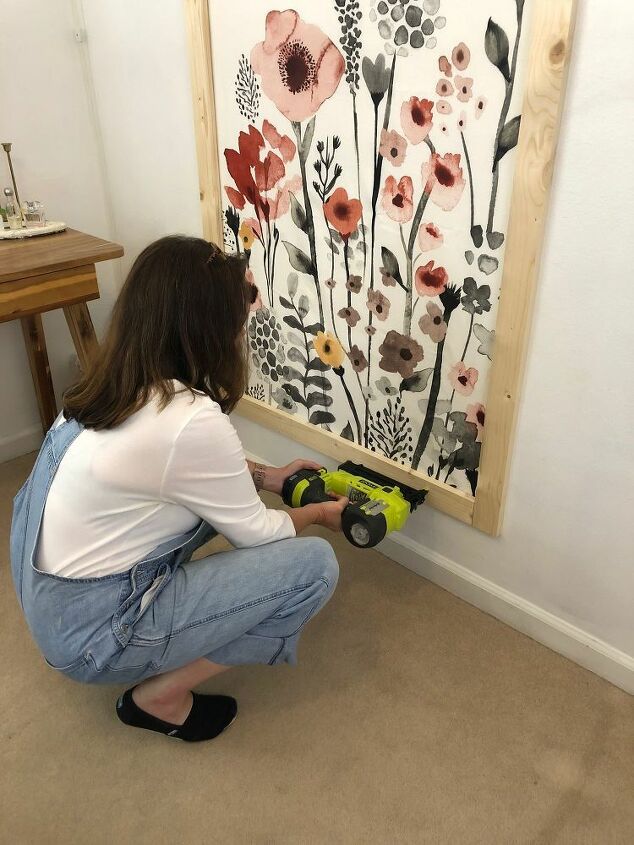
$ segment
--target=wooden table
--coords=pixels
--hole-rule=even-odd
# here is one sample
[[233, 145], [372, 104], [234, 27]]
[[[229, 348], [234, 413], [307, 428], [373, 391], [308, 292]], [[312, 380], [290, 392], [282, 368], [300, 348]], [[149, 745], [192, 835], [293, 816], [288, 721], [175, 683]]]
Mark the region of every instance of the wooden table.
[[91, 318], [86, 303], [99, 297], [95, 263], [123, 256], [123, 246], [68, 228], [65, 232], [17, 240], [0, 240], [0, 323], [20, 319], [44, 433], [49, 429], [57, 414], [57, 409], [48, 358], [41, 313], [59, 308], [63, 309], [81, 366], [85, 370], [98, 345]]

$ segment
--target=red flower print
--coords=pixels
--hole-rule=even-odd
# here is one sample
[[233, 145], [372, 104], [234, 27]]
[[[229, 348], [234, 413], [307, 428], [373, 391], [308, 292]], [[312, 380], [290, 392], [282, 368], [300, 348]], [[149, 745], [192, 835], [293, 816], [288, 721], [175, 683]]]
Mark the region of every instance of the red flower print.
[[382, 193], [381, 202], [383, 208], [391, 219], [401, 224], [410, 221], [413, 215], [413, 185], [412, 180], [409, 176], [405, 176], [400, 179], [398, 184], [393, 176], [387, 176]]
[[261, 76], [263, 91], [274, 103], [280, 112], [292, 121], [301, 121], [315, 114], [325, 100], [332, 96], [337, 88], [345, 68], [343, 56], [333, 42], [317, 26], [305, 23], [295, 10], [289, 9], [285, 11], [271, 11], [267, 14], [265, 26], [265, 40], [254, 47], [250, 57], [254, 71]]
[[401, 108], [401, 124], [406, 137], [414, 145], [421, 143], [428, 136], [433, 124], [433, 103], [425, 98], [421, 100], [413, 95], [408, 101], [404, 102]]
[[432, 223], [420, 225], [418, 236], [418, 241], [420, 248], [423, 252], [430, 251], [439, 247], [444, 243], [444, 237], [439, 228]]
[[449, 278], [446, 270], [440, 266], [434, 269], [434, 261], [430, 262], [416, 270], [415, 277], [415, 285], [417, 292], [420, 296], [434, 296], [443, 292], [448, 282]]
[[355, 231], [362, 216], [362, 203], [357, 199], [349, 199], [346, 190], [340, 187], [335, 190], [324, 204], [323, 206], [326, 219], [341, 236], [346, 239]]
[[449, 379], [452, 386], [456, 392], [466, 396], [470, 395], [473, 391], [479, 376], [478, 370], [474, 368], [466, 368], [464, 362], [460, 361], [451, 368], [449, 375]]
[[445, 211], [450, 211], [460, 202], [465, 185], [462, 168], [460, 167], [461, 155], [448, 153], [441, 157], [438, 153], [434, 153], [429, 160], [423, 164], [421, 172], [425, 192], [429, 194], [432, 201]]
[[290, 201], [289, 193], [301, 189], [301, 178], [297, 175], [286, 181], [282, 181], [286, 175], [286, 165], [294, 158], [296, 151], [295, 145], [288, 136], [282, 136], [269, 121], [264, 120], [262, 134], [253, 125], [249, 125], [248, 131], [239, 133], [237, 149], [225, 149], [224, 153], [228, 171], [236, 186], [225, 186], [225, 191], [230, 203], [237, 209], [243, 209], [247, 203], [253, 206], [257, 220], [253, 221], [252, 228], [257, 237], [261, 240], [261, 231], [260, 220], [273, 220], [289, 211]]
[[399, 166], [404, 162], [407, 145], [407, 140], [396, 131], [388, 131], [382, 128], [381, 133], [379, 153], [394, 166]]
[[482, 442], [482, 438], [485, 422], [485, 406], [480, 403], [477, 403], [467, 406], [466, 415], [466, 422], [474, 423], [477, 427], [478, 431], [476, 438], [476, 442]]
[[467, 102], [473, 97], [472, 89], [473, 83], [473, 79], [459, 76], [456, 76], [455, 81], [457, 98], [462, 102]]
[[466, 44], [461, 41], [454, 49], [452, 53], [452, 61], [457, 70], [464, 71], [469, 65], [471, 56], [470, 51]]

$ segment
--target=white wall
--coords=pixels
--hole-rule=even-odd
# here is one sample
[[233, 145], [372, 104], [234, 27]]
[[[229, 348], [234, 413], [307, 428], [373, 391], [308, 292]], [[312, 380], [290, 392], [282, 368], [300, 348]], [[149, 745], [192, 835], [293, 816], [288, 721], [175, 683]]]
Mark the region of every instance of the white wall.
[[[628, 683], [596, 659], [583, 657], [586, 650], [619, 664], [629, 674], [634, 667], [634, 449], [630, 435], [634, 410], [633, 347], [634, 286], [631, 281], [630, 254], [634, 167], [629, 150], [634, 128], [632, 100], [634, 69], [629, 57], [634, 37], [634, 12], [623, 4], [619, 15], [606, 15], [598, 3], [581, 5], [576, 44], [523, 401], [518, 428], [503, 537], [494, 541], [428, 508], [414, 514], [399, 545], [390, 543], [388, 553], [617, 681]], [[116, 213], [116, 236], [126, 246], [127, 263], [146, 241], [170, 231], [200, 232], [200, 224], [182, 0], [166, 0], [153, 4], [114, 0], [83, 0], [110, 186]], [[52, 41], [65, 37], [65, 23], [52, 14], [35, 22], [34, 6], [41, 15], [48, 2], [13, 4], [0, 0], [24, 38], [38, 31], [48, 51]], [[246, 448], [272, 462], [287, 462], [293, 449], [278, 435], [235, 417]], [[94, 207], [82, 199], [88, 191], [69, 180], [65, 209], [83, 201], [74, 224], [87, 229]], [[63, 97], [77, 127], [85, 104], [78, 85]], [[27, 132], [27, 99], [14, 98], [15, 139]], [[549, 626], [584, 646], [578, 650], [544, 631]], [[9, 420], [16, 431], [30, 416], [27, 406]], [[610, 86], [606, 90], [605, 51], [596, 45], [609, 45]], [[6, 356], [19, 357], [13, 338], [4, 338]], [[68, 54], [59, 64], [72, 65], [72, 47], [66, 47]], [[29, 158], [49, 152], [36, 144]], [[516, 608], [515, 615], [505, 612], [503, 605]], [[478, 590], [494, 598], [479, 598]]]
[[[20, 3], [0, 0], [0, 140], [14, 143], [12, 154], [21, 197], [42, 199], [51, 219], [63, 219], [70, 226], [106, 238], [111, 236], [97, 137], [94, 129], [83, 63], [84, 47], [72, 38], [75, 22], [69, 0], [26, 0]], [[0, 323], [0, 353], [3, 400], [0, 404], [0, 460], [34, 448], [40, 436], [39, 417], [19, 323]], [[56, 311], [43, 316], [53, 379], [58, 397], [72, 376], [73, 347], [62, 312]], [[102, 299], [89, 305], [97, 331], [101, 330], [110, 310], [119, 281], [117, 262], [97, 267]], [[0, 187], [11, 185], [4, 151], [0, 163]]]

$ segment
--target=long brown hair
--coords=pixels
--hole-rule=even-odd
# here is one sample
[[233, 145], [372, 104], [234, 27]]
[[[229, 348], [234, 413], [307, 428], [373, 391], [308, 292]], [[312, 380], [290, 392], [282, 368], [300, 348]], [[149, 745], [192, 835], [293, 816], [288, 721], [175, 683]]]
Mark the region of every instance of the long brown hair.
[[88, 428], [100, 430], [115, 427], [145, 405], [153, 391], [158, 391], [159, 407], [164, 408], [174, 396], [173, 378], [189, 389], [207, 394], [227, 413], [234, 407], [246, 389], [247, 373], [247, 350], [243, 331], [253, 296], [245, 277], [246, 265], [244, 258], [223, 254], [219, 248], [200, 238], [170, 235], [150, 244], [136, 259], [115, 304], [108, 329], [98, 354], [87, 372], [64, 396], [64, 412], [67, 419], [73, 418]]

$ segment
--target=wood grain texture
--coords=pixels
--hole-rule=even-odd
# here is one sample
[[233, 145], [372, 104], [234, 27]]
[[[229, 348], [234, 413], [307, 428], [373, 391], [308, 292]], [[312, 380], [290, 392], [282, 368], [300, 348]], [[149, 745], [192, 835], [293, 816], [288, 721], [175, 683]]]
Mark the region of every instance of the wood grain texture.
[[0, 284], [0, 322], [4, 322], [31, 314], [40, 313], [79, 302], [99, 298], [99, 292], [95, 264], [90, 264], [68, 269], [60, 270], [35, 276], [29, 276]]
[[252, 398], [244, 396], [236, 410], [239, 415], [270, 428], [292, 440], [341, 462], [351, 460], [361, 463], [370, 469], [385, 474], [396, 482], [406, 484], [416, 489], [425, 489], [430, 491], [425, 503], [470, 525], [475, 500], [469, 495], [454, 489], [420, 472], [412, 470], [333, 433], [323, 430]]
[[85, 302], [64, 307], [64, 313], [82, 369], [85, 373], [99, 348], [91, 317], [87, 306]]
[[0, 241], [0, 291], [3, 283], [28, 277], [112, 259], [123, 255], [123, 247], [118, 244], [68, 228], [65, 232], [16, 241]]
[[46, 433], [51, 426], [57, 415], [57, 409], [43, 327], [42, 318], [38, 313], [21, 319], [21, 325], [31, 372], [42, 426], [43, 433]]
[[219, 162], [219, 155], [214, 92], [211, 33], [209, 15], [208, 0], [184, 0], [189, 51], [200, 196], [204, 238], [223, 248], [222, 199]]
[[574, 27], [576, 0], [535, 0], [532, 22], [531, 46], [517, 155], [505, 260], [496, 330], [495, 349], [489, 382], [485, 432], [473, 520], [474, 526], [489, 534], [498, 535], [501, 529], [503, 507], [509, 471], [511, 446], [516, 419], [541, 251]]

